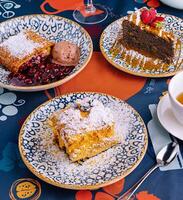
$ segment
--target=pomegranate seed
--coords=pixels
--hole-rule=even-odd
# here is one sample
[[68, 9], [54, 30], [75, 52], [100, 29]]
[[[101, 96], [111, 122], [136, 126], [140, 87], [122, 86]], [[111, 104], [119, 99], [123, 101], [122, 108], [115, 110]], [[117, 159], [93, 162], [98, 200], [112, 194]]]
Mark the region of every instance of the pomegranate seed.
[[18, 77], [19, 80], [25, 80], [26, 78], [26, 76], [22, 74], [19, 74]]
[[20, 73], [17, 73], [13, 74], [13, 77], [17, 77], [21, 74]]
[[36, 73], [36, 69], [34, 68], [30, 68], [28, 74], [28, 75], [32, 75]]
[[46, 66], [42, 64], [40, 67], [40, 69], [44, 69]]
[[23, 65], [19, 70], [19, 72], [21, 72], [26, 71], [28, 67]]
[[37, 56], [36, 59], [36, 60], [40, 61], [42, 57], [41, 56]]
[[39, 72], [36, 72], [34, 75], [34, 79], [37, 81], [39, 81], [41, 78], [41, 76]]
[[54, 70], [55, 73], [59, 72], [59, 70], [60, 69], [56, 68]]
[[[73, 69], [73, 67], [64, 67], [60, 65], [53, 63], [52, 63], [51, 59], [52, 61], [51, 57], [39, 56], [35, 57], [34, 57], [29, 61], [21, 66], [19, 72], [17, 73], [10, 73], [10, 75], [8, 77], [10, 81], [13, 80], [16, 84], [20, 84], [21, 86], [21, 81], [25, 82], [24, 83], [23, 85], [25, 84], [30, 85], [47, 84], [54, 81], [59, 80], [63, 78], [69, 74]], [[16, 81], [17, 78], [20, 81]]]
[[48, 73], [51, 71], [48, 69], [46, 69], [45, 72]]
[[32, 84], [34, 82], [30, 79], [28, 78], [23, 81], [27, 84]]
[[55, 78], [55, 74], [51, 74], [50, 78], [51, 76], [51, 79], [53, 79]]

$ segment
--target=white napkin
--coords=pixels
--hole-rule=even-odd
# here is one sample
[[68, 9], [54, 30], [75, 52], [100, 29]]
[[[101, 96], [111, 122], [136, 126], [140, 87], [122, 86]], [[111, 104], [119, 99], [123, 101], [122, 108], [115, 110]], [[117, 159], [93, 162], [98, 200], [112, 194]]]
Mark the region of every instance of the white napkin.
[[[151, 139], [155, 154], [157, 155], [160, 150], [167, 144], [177, 139], [173, 138], [171, 138], [168, 132], [163, 128], [158, 119], [157, 114], [157, 105], [155, 104], [150, 104], [149, 107], [152, 117], [152, 118], [148, 123], [147, 125], [149, 133]], [[182, 169], [183, 167], [183, 159], [181, 153], [179, 148], [179, 150], [178, 155], [172, 163], [165, 167], [161, 167], [160, 170], [163, 171], [179, 169]]]

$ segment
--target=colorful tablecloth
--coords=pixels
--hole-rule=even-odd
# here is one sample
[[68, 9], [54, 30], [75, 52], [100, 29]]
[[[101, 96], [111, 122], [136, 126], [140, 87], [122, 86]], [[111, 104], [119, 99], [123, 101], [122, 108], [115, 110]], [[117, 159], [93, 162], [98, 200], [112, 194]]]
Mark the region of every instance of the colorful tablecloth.
[[[147, 152], [141, 164], [136, 168], [134, 172], [124, 179], [114, 184], [95, 191], [75, 191], [58, 188], [48, 184], [35, 177], [25, 166], [22, 161], [18, 149], [18, 136], [21, 125], [32, 110], [45, 101], [55, 96], [70, 92], [87, 91], [104, 92], [115, 96], [127, 101], [131, 105], [140, 113], [146, 124], [152, 120], [151, 111], [148, 106], [157, 104], [162, 93], [167, 90], [168, 78], [154, 79], [142, 78], [129, 75], [118, 70], [111, 66], [104, 58], [100, 52], [99, 47], [99, 38], [104, 28], [113, 21], [127, 14], [127, 12], [143, 6], [153, 6], [158, 7], [158, 11], [174, 15], [183, 18], [183, 11], [171, 8], [162, 4], [157, 0], [95, 0], [94, 2], [105, 6], [109, 13], [108, 17], [104, 22], [94, 25], [88, 25], [84, 26], [91, 36], [94, 44], [94, 52], [91, 60], [87, 67], [77, 76], [70, 81], [59, 87], [46, 91], [30, 93], [13, 92], [0, 88], [0, 200], [6, 200], [10, 199], [9, 194], [10, 188], [13, 182], [21, 178], [32, 178], [38, 181], [41, 187], [41, 193], [40, 200], [108, 200], [112, 200], [124, 192], [138, 180], [155, 162], [155, 156], [152, 144], [150, 139]], [[73, 19], [72, 13], [74, 8], [84, 1], [80, 0], [0, 0], [0, 21], [8, 20], [13, 17], [30, 14], [39, 13], [54, 14], [68, 18]], [[160, 171], [158, 168], [143, 184], [132, 199], [137, 200], [179, 200], [183, 199], [183, 192], [182, 188], [183, 182], [183, 170]], [[182, 149], [181, 142], [179, 140], [180, 148]], [[2, 111], [6, 107], [10, 108]]]

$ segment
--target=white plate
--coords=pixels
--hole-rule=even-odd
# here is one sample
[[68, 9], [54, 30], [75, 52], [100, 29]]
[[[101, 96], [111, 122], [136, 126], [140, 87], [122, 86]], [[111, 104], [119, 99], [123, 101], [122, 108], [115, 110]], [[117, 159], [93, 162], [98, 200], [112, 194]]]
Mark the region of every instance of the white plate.
[[62, 84], [68, 81], [78, 74], [85, 67], [89, 61], [91, 57], [93, 50], [93, 46], [91, 38], [85, 29], [78, 24], [73, 21], [59, 16], [38, 14], [23, 16], [11, 19], [1, 23], [0, 26], [0, 43], [9, 37], [18, 33], [22, 30], [28, 29], [36, 32], [47, 39], [54, 42], [58, 42], [64, 40], [70, 41], [78, 45], [81, 50], [81, 54], [80, 59], [78, 64], [72, 71], [69, 75], [62, 79], [48, 84], [35, 86], [15, 86], [9, 83], [8, 78], [9, 71], [2, 66], [0, 66], [0, 87], [6, 88], [10, 90], [21, 91], [31, 92], [32, 91], [39, 91], [48, 89], [53, 88]]
[[[60, 97], [57, 97], [43, 104], [33, 111], [22, 126], [19, 137], [19, 147], [20, 153], [24, 162], [27, 166], [36, 176], [49, 183], [60, 187], [72, 189], [96, 189], [113, 183], [123, 178], [132, 172], [136, 168], [143, 158], [146, 152], [148, 143], [148, 137], [146, 127], [141, 117], [131, 106], [119, 99], [108, 95], [96, 93], [89, 93], [85, 92], [83, 93], [76, 93], [64, 95]], [[72, 163], [64, 151], [59, 148], [53, 141], [54, 136], [48, 124], [48, 120], [53, 113], [58, 110], [63, 109], [69, 104], [74, 102], [78, 99], [83, 99], [84, 97], [88, 97], [92, 99], [97, 99], [102, 102], [105, 106], [110, 108], [114, 113], [115, 123], [115, 127], [122, 127], [119, 134], [123, 137], [126, 133], [127, 137], [123, 144], [121, 143], [99, 154], [80, 163]]]
[[175, 117], [172, 111], [171, 106], [169, 99], [169, 97], [167, 93], [164, 97], [162, 97], [158, 105], [157, 110], [157, 114], [160, 122], [165, 129], [174, 136], [182, 140], [183, 140], [183, 125], [180, 124]]

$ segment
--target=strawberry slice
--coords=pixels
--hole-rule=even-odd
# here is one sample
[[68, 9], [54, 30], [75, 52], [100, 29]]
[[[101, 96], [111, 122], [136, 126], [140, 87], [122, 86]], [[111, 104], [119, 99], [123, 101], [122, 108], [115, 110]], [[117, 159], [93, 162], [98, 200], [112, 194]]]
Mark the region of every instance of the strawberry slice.
[[152, 22], [156, 17], [157, 12], [155, 12], [157, 11], [153, 8], [149, 9], [150, 10], [146, 9], [142, 10], [141, 14], [141, 18], [144, 24], [148, 24], [152, 23]]
[[151, 15], [149, 11], [150, 10], [144, 9], [141, 13], [141, 20], [142, 20], [144, 24], [150, 24], [151, 22]]
[[164, 19], [163, 17], [159, 16], [157, 16], [157, 11], [153, 8], [149, 9], [143, 9], [141, 12], [141, 19], [143, 23], [152, 26], [150, 27], [158, 28], [162, 27]]
[[159, 16], [155, 18], [150, 25], [151, 26], [155, 28], [161, 28], [163, 25], [164, 18]]
[[149, 10], [151, 17], [151, 22], [156, 18], [157, 12], [154, 8], [152, 8]]
[[154, 19], [157, 21], [162, 22], [164, 21], [164, 17], [158, 16]]

